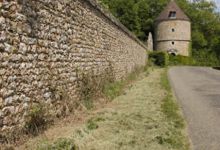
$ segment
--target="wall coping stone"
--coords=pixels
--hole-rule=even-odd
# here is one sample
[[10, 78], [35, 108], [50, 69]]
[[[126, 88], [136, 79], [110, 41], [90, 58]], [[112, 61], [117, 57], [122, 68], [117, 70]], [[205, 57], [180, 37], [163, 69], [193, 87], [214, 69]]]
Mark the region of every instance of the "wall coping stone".
[[98, 0], [84, 0], [86, 1], [93, 7], [104, 15], [104, 17], [106, 17], [108, 19], [120, 29], [127, 34], [130, 38], [134, 39], [137, 43], [147, 50], [148, 50], [147, 46], [142, 42], [129, 30], [117, 19], [106, 9], [103, 8], [97, 1]]

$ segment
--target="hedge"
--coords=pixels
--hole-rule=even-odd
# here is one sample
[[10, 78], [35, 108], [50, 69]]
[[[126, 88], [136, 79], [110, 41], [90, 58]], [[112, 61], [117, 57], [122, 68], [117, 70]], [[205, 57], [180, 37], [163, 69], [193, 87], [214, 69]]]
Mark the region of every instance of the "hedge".
[[167, 53], [162, 51], [153, 51], [155, 52], [150, 52], [149, 55], [149, 60], [153, 63], [158, 66], [165, 67], [169, 64], [169, 57]]

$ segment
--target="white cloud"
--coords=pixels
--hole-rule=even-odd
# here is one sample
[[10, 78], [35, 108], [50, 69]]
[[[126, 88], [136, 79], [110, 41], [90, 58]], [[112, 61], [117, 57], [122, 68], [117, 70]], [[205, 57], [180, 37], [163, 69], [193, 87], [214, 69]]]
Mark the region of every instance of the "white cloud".
[[217, 6], [218, 11], [220, 11], [220, 0], [214, 0]]
[[[209, 1], [214, 1], [215, 2], [217, 6], [217, 10], [220, 11], [220, 0], [206, 0]], [[194, 0], [188, 0], [192, 2]]]
[[220, 8], [220, 0], [206, 0], [209, 1], [214, 1], [216, 4], [219, 10]]

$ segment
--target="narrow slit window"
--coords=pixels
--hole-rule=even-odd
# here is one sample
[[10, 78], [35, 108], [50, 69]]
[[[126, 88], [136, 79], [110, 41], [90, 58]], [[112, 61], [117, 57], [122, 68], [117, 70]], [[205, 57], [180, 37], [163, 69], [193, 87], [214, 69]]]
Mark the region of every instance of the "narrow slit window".
[[174, 11], [170, 11], [169, 14], [169, 18], [176, 18], [176, 12]]
[[175, 29], [173, 27], [172, 32], [175, 32]]
[[172, 45], [176, 44], [174, 43], [176, 42], [172, 42]]

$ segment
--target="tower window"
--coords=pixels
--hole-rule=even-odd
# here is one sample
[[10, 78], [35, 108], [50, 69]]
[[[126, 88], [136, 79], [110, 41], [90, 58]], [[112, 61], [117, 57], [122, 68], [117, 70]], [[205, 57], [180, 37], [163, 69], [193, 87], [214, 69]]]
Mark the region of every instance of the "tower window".
[[175, 32], [175, 30], [176, 29], [172, 28], [172, 32]]
[[176, 44], [174, 43], [176, 42], [172, 42], [172, 45]]
[[176, 11], [170, 11], [169, 14], [169, 18], [176, 18]]

